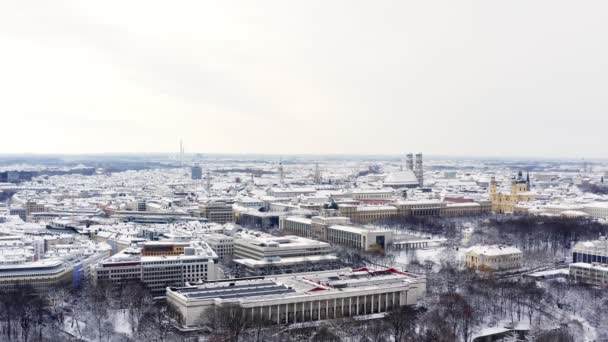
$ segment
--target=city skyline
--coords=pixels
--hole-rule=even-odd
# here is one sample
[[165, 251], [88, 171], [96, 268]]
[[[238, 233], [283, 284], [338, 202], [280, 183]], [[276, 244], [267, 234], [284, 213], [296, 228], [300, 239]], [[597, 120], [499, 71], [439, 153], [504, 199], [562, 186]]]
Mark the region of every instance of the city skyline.
[[608, 24], [601, 18], [608, 5], [597, 1], [575, 6], [563, 1], [477, 3], [406, 4], [392, 1], [371, 7], [361, 2], [309, 2], [297, 5], [274, 2], [216, 4], [184, 3], [173, 6], [153, 2], [122, 4], [119, 8], [103, 3], [75, 3], [58, 1], [33, 7], [18, 3], [0, 5], [0, 42], [5, 47], [0, 62], [0, 90], [4, 94], [0, 109], [4, 130], [0, 140], [0, 153], [171, 153], [178, 150], [177, 143], [182, 138], [187, 151], [208, 153], [319, 154], [398, 154], [411, 149], [430, 155], [449, 155], [593, 158], [607, 158], [602, 148], [603, 129], [608, 125], [608, 102], [603, 94], [608, 73], [603, 67], [608, 51], [603, 47]]

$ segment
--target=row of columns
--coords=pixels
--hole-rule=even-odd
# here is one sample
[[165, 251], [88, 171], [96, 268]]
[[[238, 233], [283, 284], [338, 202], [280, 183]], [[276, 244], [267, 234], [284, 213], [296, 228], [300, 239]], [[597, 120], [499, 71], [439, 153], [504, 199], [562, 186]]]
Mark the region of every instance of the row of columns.
[[279, 324], [289, 324], [301, 322], [325, 319], [329, 319], [347, 316], [347, 317], [376, 313], [385, 312], [390, 308], [400, 305], [400, 292], [390, 292], [388, 293], [376, 294], [344, 298], [338, 298], [283, 304], [255, 307], [248, 309], [251, 320], [264, 319]]
[[413, 243], [407, 242], [397, 242], [392, 245], [394, 249], [408, 249], [427, 248], [428, 246], [428, 242], [417, 242]]

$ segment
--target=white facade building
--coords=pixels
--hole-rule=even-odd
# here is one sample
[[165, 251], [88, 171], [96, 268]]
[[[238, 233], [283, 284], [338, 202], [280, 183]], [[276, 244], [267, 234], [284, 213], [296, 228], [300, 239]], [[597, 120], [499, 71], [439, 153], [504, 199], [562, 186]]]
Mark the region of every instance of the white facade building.
[[234, 237], [216, 233], [211, 234], [203, 235], [203, 238], [207, 243], [214, 251], [218, 256], [221, 261], [227, 258], [231, 258], [234, 254]]
[[235, 305], [243, 309], [246, 319], [257, 320], [264, 320], [278, 324], [286, 324], [381, 313], [406, 305], [415, 305], [426, 293], [426, 279], [393, 269], [388, 269], [380, 271], [341, 269], [331, 271], [304, 273], [285, 276], [270, 276], [254, 279], [233, 279], [187, 287], [167, 289], [167, 302], [181, 314], [184, 327], [196, 327], [203, 324], [206, 310], [231, 305]]
[[332, 225], [327, 228], [327, 241], [333, 244], [342, 245], [348, 247], [367, 251], [376, 248], [384, 248], [393, 241], [393, 232], [377, 228], [370, 228], [345, 225]]
[[608, 287], [608, 265], [604, 264], [577, 263], [573, 263], [569, 265], [570, 275], [571, 279], [576, 282], [597, 286]]
[[184, 248], [184, 254], [178, 255], [166, 255], [142, 256], [140, 248], [129, 248], [94, 265], [93, 270], [94, 281], [100, 282], [121, 283], [131, 281], [140, 281], [148, 287], [153, 294], [160, 295], [164, 294], [164, 289], [168, 286], [182, 286], [188, 282], [196, 282], [204, 280], [215, 280], [219, 278], [220, 274], [217, 266], [218, 258], [214, 251], [204, 242], [198, 241], [191, 243], [190, 247]]
[[500, 271], [520, 268], [522, 264], [522, 252], [518, 248], [510, 246], [492, 245], [477, 245], [466, 250], [465, 255], [465, 262], [467, 267], [473, 269], [484, 271]]

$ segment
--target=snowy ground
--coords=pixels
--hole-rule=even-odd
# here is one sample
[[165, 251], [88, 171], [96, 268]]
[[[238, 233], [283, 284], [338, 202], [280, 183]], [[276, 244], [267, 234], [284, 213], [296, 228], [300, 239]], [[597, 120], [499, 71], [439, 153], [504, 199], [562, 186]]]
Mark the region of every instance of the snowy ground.
[[[131, 327], [129, 322], [127, 310], [112, 310], [110, 313], [109, 321], [112, 322], [114, 328], [114, 332], [118, 334], [123, 334], [129, 336], [131, 335]], [[81, 337], [78, 331], [79, 326], [82, 336], [82, 340], [92, 342], [97, 340], [95, 339], [86, 338], [85, 333], [87, 326], [85, 322], [78, 320], [78, 326], [76, 321], [72, 316], [67, 316], [64, 322], [64, 331], [68, 333], [77, 338]]]
[[395, 251], [395, 261], [400, 264], [409, 264], [414, 257], [418, 262], [423, 263], [427, 261], [430, 261], [436, 264], [440, 264], [441, 256], [448, 252], [456, 252], [456, 257], [460, 260], [464, 260], [464, 250], [465, 249], [461, 248], [457, 251], [447, 251], [448, 247], [440, 246], [442, 247], [431, 247], [422, 249]]

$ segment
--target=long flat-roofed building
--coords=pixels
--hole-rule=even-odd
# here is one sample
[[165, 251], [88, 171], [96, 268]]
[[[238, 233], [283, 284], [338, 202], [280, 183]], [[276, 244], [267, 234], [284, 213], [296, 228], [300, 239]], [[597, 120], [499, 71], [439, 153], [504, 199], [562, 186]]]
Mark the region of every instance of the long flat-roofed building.
[[339, 224], [350, 224], [350, 220], [348, 217], [332, 216], [315, 216], [309, 219], [302, 217], [292, 216], [290, 217], [285, 217], [280, 220], [279, 228], [290, 233], [303, 237], [316, 239], [326, 241], [327, 237], [326, 231], [328, 226]]
[[394, 189], [360, 189], [351, 191], [351, 197], [356, 200], [359, 200], [364, 202], [371, 201], [369, 202], [380, 201], [389, 201], [393, 199], [394, 193]]
[[313, 188], [274, 188], [267, 191], [268, 195], [278, 198], [289, 198], [296, 197], [302, 195], [310, 195], [316, 193], [316, 190]]
[[312, 219], [303, 217], [283, 217], [279, 222], [279, 229], [303, 237], [309, 238], [313, 237]]
[[606, 237], [602, 237], [598, 240], [578, 242], [573, 249], [573, 262], [569, 267], [571, 279], [576, 282], [603, 287], [608, 286], [608, 241]]
[[47, 259], [43, 260], [24, 263], [6, 264], [0, 264], [0, 289], [12, 288], [18, 284], [25, 285], [30, 285], [38, 289], [44, 289], [52, 287], [56, 287], [71, 284], [73, 276], [73, 267], [59, 259]]
[[271, 257], [295, 257], [319, 255], [327, 254], [331, 251], [331, 247], [328, 243], [292, 235], [278, 237], [257, 232], [250, 232], [248, 233], [242, 233], [235, 238], [234, 247], [235, 258], [246, 258], [261, 259]]
[[368, 223], [398, 216], [400, 213], [397, 207], [392, 205], [355, 205], [341, 204], [339, 207], [339, 212], [341, 216], [350, 218], [353, 222], [360, 223]]
[[447, 204], [439, 200], [411, 200], [406, 201], [400, 201], [394, 204], [399, 210], [401, 216], [439, 216]]
[[328, 243], [297, 236], [285, 236], [279, 237], [258, 233], [246, 232], [236, 238], [234, 244], [235, 263], [240, 266], [239, 274], [254, 275], [262, 275], [288, 273], [335, 268], [339, 263], [338, 257], [330, 254], [332, 248]]
[[21, 285], [30, 285], [39, 290], [64, 286], [78, 287], [90, 264], [110, 255], [110, 245], [99, 245], [74, 239], [71, 235], [52, 236], [0, 235], [0, 291], [17, 287]]
[[440, 210], [440, 216], [447, 217], [460, 217], [475, 216], [479, 215], [488, 214], [491, 212], [491, 203], [488, 201], [482, 201], [478, 202], [473, 202], [451, 203], [446, 203]]
[[320, 255], [301, 257], [271, 257], [257, 260], [250, 258], [233, 260], [240, 267], [238, 275], [256, 276], [278, 274], [286, 274], [302, 272], [319, 271], [339, 268], [341, 265], [340, 259], [335, 255], [328, 254], [324, 255]]
[[595, 218], [598, 218], [603, 219], [608, 218], [608, 203], [604, 202], [598, 202], [596, 203], [591, 203], [583, 206], [583, 211], [588, 214]]
[[604, 264], [590, 263], [584, 263], [573, 263], [569, 265], [569, 270], [571, 279], [576, 282], [581, 283], [597, 286], [608, 287], [608, 265]]
[[590, 241], [586, 241], [580, 242], [576, 244], [573, 250], [573, 263], [598, 263], [608, 265], [608, 241], [604, 236], [598, 240]]
[[279, 324], [286, 324], [382, 313], [406, 305], [415, 305], [426, 293], [426, 278], [392, 269], [373, 271], [365, 268], [354, 270], [348, 269], [319, 272], [303, 273], [291, 275], [258, 277], [254, 279], [233, 279], [177, 288], [167, 288], [167, 303], [176, 309], [182, 317], [184, 327], [196, 327], [204, 324], [205, 314], [209, 309], [235, 305], [243, 309], [246, 319], [270, 321]]

